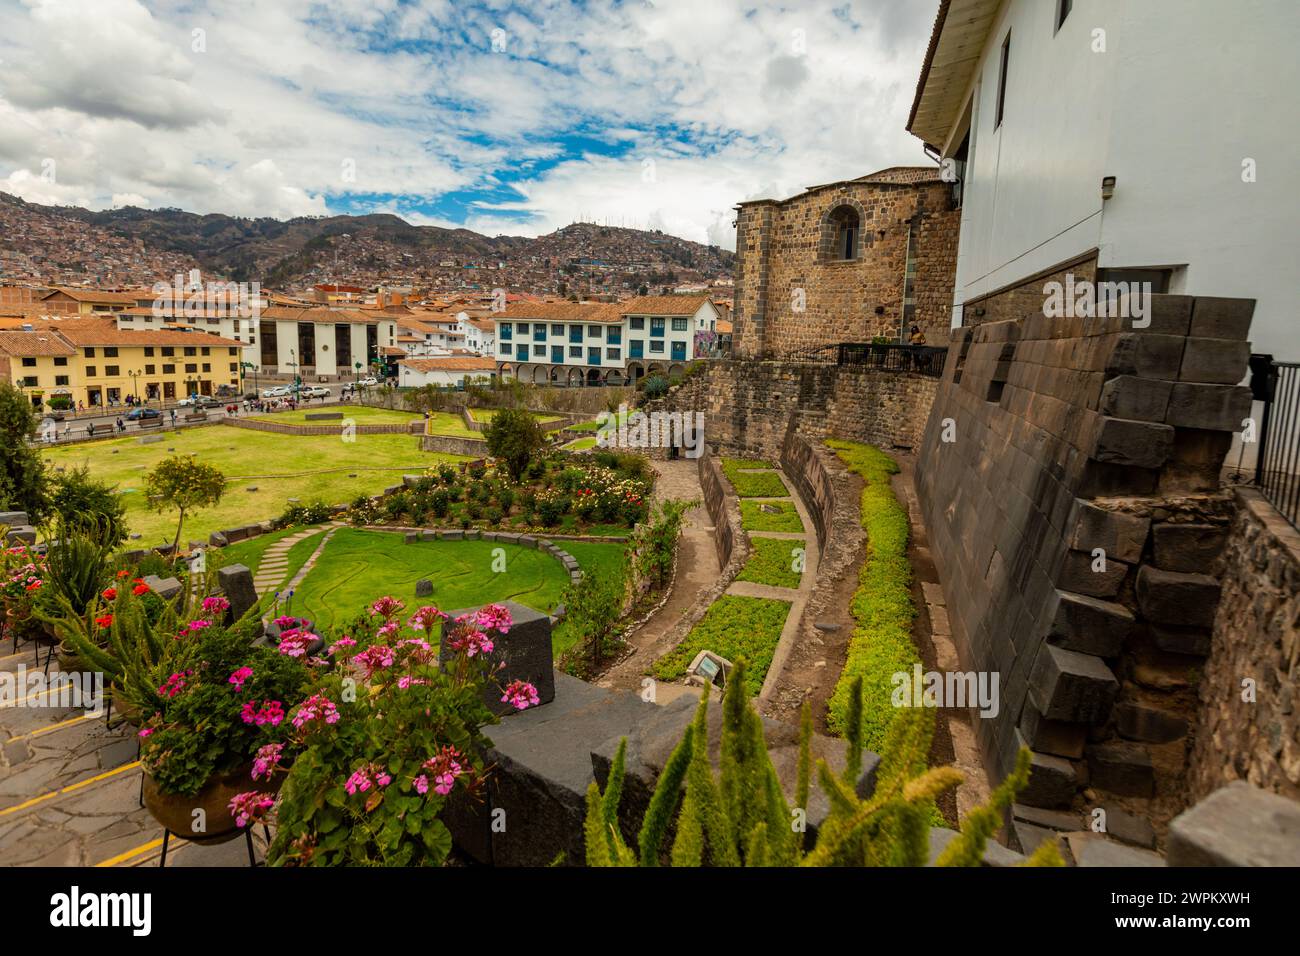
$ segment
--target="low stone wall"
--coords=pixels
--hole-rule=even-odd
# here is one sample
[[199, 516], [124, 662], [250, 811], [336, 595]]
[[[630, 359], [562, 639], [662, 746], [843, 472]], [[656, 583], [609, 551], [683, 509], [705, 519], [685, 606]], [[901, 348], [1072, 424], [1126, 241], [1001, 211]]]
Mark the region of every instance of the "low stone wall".
[[714, 527], [713, 535], [719, 566], [725, 568], [730, 562], [737, 532], [732, 528], [727, 511], [725, 485], [720, 465], [717, 459], [709, 455], [705, 455], [698, 459], [700, 480], [705, 506]]
[[820, 550], [825, 550], [828, 536], [834, 521], [836, 501], [831, 475], [824, 457], [830, 453], [819, 449], [791, 429], [782, 445], [780, 460], [782, 471], [794, 482], [797, 491], [813, 519]]
[[423, 435], [421, 439], [421, 450], [429, 452], [436, 452], [468, 456], [476, 458], [486, 458], [490, 455], [487, 440], [452, 436], [430, 435]]
[[[306, 436], [315, 435], [340, 435], [344, 429], [346, 419], [315, 425], [302, 425], [234, 417], [225, 417], [219, 422], [227, 426], [274, 433]], [[417, 418], [408, 423], [352, 423], [349, 427], [352, 434], [419, 434], [423, 431], [424, 421]]]
[[1300, 630], [1300, 535], [1255, 488], [1237, 490], [1239, 508], [1225, 547], [1221, 597], [1215, 622], [1209, 662], [1199, 686], [1201, 710], [1188, 776], [1192, 798], [1200, 798], [1234, 780], [1243, 779], [1260, 787], [1300, 801]]

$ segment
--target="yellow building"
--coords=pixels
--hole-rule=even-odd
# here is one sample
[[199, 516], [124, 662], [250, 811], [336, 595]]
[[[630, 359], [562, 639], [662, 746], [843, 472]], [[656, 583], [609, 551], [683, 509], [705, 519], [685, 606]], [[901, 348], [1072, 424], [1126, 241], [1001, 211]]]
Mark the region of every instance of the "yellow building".
[[56, 395], [67, 395], [74, 406], [116, 406], [125, 404], [128, 395], [140, 400], [171, 401], [191, 395], [213, 395], [226, 388], [238, 388], [241, 342], [198, 331], [120, 329], [111, 318], [67, 318], [34, 323], [32, 331], [0, 332], [0, 375], [22, 388], [38, 406]]

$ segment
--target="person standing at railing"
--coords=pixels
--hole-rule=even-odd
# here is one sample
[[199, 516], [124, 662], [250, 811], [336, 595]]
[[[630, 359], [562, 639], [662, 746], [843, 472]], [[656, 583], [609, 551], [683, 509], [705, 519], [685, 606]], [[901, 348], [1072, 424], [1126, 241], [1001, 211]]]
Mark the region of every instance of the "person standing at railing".
[[910, 329], [909, 344], [913, 346], [922, 346], [926, 345], [926, 338], [924, 333], [917, 325], [913, 324]]

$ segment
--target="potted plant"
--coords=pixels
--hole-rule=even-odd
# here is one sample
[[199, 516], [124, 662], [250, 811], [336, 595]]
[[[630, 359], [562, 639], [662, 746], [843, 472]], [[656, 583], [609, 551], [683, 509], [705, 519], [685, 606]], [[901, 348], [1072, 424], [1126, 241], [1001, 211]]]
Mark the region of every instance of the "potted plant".
[[33, 551], [28, 546], [20, 544], [6, 549], [0, 557], [0, 602], [3, 606], [7, 629], [14, 638], [16, 648], [18, 640], [35, 640], [42, 629], [41, 622], [34, 615], [35, 606], [41, 591], [46, 588], [47, 573], [44, 556]]
[[[267, 788], [239, 795], [235, 804], [247, 824], [273, 811], [278, 829], [267, 855], [270, 865], [442, 865], [451, 849], [451, 835], [440, 818], [453, 792], [475, 793], [485, 776], [483, 754], [488, 743], [480, 728], [495, 721], [480, 691], [491, 678], [493, 644], [512, 624], [507, 608], [491, 605], [453, 621], [445, 636], [451, 653], [440, 667], [436, 634], [446, 616], [433, 606], [422, 607], [403, 622], [403, 603], [385, 596], [372, 604], [368, 621], [328, 647], [337, 667], [319, 673], [311, 694], [290, 714], [291, 744], [265, 752], [266, 760], [281, 759], [285, 749], [300, 749], [277, 796]], [[520, 710], [538, 703], [537, 690], [521, 680], [499, 689], [501, 700]]]
[[[291, 753], [289, 713], [303, 698], [309, 672], [303, 660], [271, 648], [252, 644], [256, 630], [245, 622], [230, 628], [201, 617], [190, 623], [186, 632], [172, 639], [160, 661], [151, 668], [129, 668], [123, 692], [147, 716], [139, 733], [144, 774], [143, 800], [151, 815], [169, 831], [201, 844], [223, 842], [240, 835], [237, 796], [248, 790], [255, 773], [265, 771], [266, 755], [275, 751], [277, 764], [289, 764]], [[268, 772], [265, 786], [273, 793], [276, 783]]]

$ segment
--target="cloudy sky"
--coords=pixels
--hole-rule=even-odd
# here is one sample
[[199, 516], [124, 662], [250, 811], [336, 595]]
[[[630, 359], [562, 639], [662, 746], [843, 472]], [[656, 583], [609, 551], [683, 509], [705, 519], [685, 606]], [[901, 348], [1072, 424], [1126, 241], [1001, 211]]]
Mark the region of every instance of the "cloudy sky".
[[800, 0], [788, 3], [694, 0], [494, 3], [367, 0], [0, 0], [0, 189], [35, 202], [102, 208], [133, 205], [271, 217], [388, 211], [420, 224], [461, 225], [489, 234], [538, 235], [581, 218], [662, 230], [690, 239], [733, 247], [732, 205], [748, 198], [789, 195], [813, 184], [856, 176], [890, 165], [927, 163], [918, 141], [903, 130], [938, 0]]

